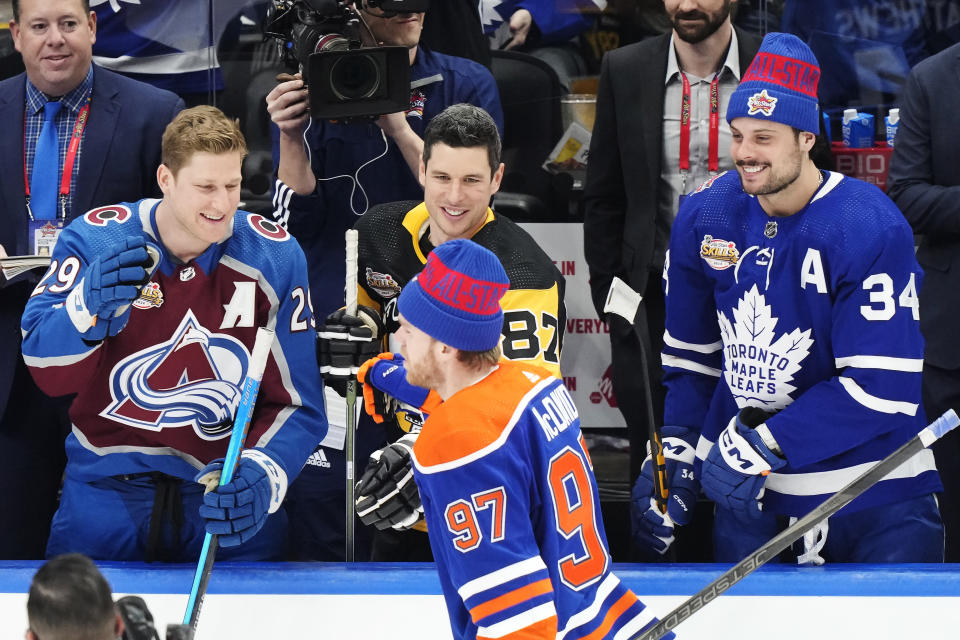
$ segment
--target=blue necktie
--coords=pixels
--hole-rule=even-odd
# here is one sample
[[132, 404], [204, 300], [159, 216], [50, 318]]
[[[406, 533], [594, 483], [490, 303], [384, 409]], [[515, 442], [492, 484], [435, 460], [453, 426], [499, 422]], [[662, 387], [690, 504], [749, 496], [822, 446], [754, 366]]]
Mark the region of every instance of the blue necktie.
[[48, 101], [44, 107], [44, 120], [37, 143], [30, 188], [30, 207], [33, 213], [34, 219], [52, 219], [56, 217], [56, 207], [58, 191], [59, 151], [59, 142], [58, 127], [54, 120], [62, 104], [60, 101]]

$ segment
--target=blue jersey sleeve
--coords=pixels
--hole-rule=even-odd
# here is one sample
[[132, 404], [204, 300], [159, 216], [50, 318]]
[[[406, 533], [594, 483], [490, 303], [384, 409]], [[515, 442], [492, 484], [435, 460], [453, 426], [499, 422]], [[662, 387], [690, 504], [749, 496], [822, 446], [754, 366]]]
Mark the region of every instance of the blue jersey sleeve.
[[696, 235], [696, 222], [699, 198], [691, 196], [684, 203], [673, 226], [668, 253], [665, 260], [663, 280], [666, 309], [666, 316], [663, 351], [661, 357], [667, 391], [665, 403], [664, 424], [688, 427], [700, 433], [710, 403], [720, 378], [722, 348], [712, 283], [703, 273], [703, 261], [700, 256], [701, 241]]

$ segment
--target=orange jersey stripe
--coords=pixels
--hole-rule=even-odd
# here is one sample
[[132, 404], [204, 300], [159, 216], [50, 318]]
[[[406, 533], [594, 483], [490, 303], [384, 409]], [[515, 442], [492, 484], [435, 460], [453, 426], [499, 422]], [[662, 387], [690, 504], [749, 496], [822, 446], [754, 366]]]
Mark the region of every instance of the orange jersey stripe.
[[492, 599], [476, 606], [470, 610], [471, 616], [475, 623], [488, 616], [499, 612], [521, 602], [552, 591], [552, 585], [548, 577], [540, 581], [526, 585]]
[[630, 608], [633, 604], [637, 602], [637, 598], [629, 589], [619, 600], [610, 607], [601, 625], [587, 636], [583, 636], [580, 640], [598, 640], [604, 637], [623, 612]]
[[[499, 638], [496, 640], [555, 640], [557, 633], [557, 618], [555, 615]], [[476, 640], [491, 640], [493, 639], [478, 635]]]

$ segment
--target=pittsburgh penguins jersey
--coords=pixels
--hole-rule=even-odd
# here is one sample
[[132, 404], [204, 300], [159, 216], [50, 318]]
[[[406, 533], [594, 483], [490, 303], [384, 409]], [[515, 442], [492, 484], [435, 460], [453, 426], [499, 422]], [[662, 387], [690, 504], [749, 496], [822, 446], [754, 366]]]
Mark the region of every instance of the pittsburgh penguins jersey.
[[[23, 356], [39, 386], [50, 395], [77, 394], [70, 407], [72, 432], [67, 439], [68, 470], [77, 479], [87, 481], [114, 475], [156, 471], [191, 480], [198, 469], [225, 454], [257, 328], [273, 329], [275, 334], [245, 446], [264, 448], [292, 480], [327, 429], [321, 378], [315, 356], [315, 334], [309, 300], [306, 266], [302, 250], [287, 232], [262, 216], [237, 211], [230, 237], [212, 245], [198, 258], [182, 264], [163, 247], [156, 225], [157, 200], [150, 199], [95, 209], [69, 224], [55, 244], [50, 269], [34, 291], [23, 315]], [[81, 286], [91, 258], [129, 236], [141, 236], [161, 249], [160, 265], [133, 304], [126, 326], [116, 336], [97, 343], [86, 342], [74, 327], [66, 307], [72, 290]]]
[[[767, 477], [763, 507], [798, 518], [858, 476], [868, 465], [885, 457], [921, 430], [926, 422], [921, 403], [921, 377], [924, 343], [919, 329], [917, 296], [923, 274], [915, 258], [912, 231], [895, 205], [877, 187], [827, 171], [820, 187], [802, 211], [787, 217], [769, 217], [756, 199], [743, 191], [737, 172], [726, 172], [706, 182], [686, 199], [673, 226], [664, 277], [667, 316], [662, 360], [667, 388], [664, 424], [685, 426], [701, 431], [697, 457], [704, 460], [716, 438], [741, 407], [754, 406], [775, 414], [766, 422], [789, 464]], [[923, 451], [850, 504], [851, 511], [941, 490], [931, 451]]]
[[655, 621], [652, 613], [612, 572], [593, 469], [581, 435], [578, 412], [566, 387], [545, 370], [527, 363], [503, 361], [490, 374], [447, 399], [426, 420], [413, 449], [414, 472], [424, 508], [429, 537], [455, 638], [461, 640], [478, 638], [594, 640], [630, 638]]

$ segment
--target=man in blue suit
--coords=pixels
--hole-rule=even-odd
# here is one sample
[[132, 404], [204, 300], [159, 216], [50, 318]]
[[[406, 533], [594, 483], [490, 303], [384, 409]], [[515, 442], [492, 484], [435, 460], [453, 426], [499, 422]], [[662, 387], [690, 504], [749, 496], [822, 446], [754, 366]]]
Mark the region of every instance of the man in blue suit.
[[[957, 169], [956, 150], [960, 144], [960, 125], [952, 108], [960, 98], [960, 43], [916, 64], [910, 73], [899, 97], [900, 119], [889, 174], [888, 194], [902, 211], [916, 234], [923, 234], [917, 258], [924, 271], [924, 284], [919, 294], [921, 331], [926, 341], [923, 369], [923, 401], [928, 416], [936, 416], [950, 408], [960, 411], [960, 342], [956, 330], [960, 307], [960, 173]], [[960, 563], [960, 438], [953, 434], [937, 442], [933, 449], [944, 487], [939, 503], [945, 531], [945, 562]]]
[[[96, 36], [96, 15], [90, 11], [89, 0], [13, 0], [10, 28], [16, 49], [22, 54], [26, 72], [0, 83], [0, 194], [0, 254], [19, 255], [48, 252], [47, 239], [74, 218], [94, 207], [159, 193], [156, 180], [162, 132], [184, 103], [175, 95], [91, 65], [92, 45]], [[69, 427], [64, 405], [50, 400], [36, 388], [20, 357], [20, 315], [40, 274], [32, 273], [8, 281], [0, 275], [0, 489], [6, 498], [3, 513], [7, 526], [0, 527], [0, 559], [42, 558], [64, 463], [63, 441]], [[36, 167], [38, 141], [48, 133], [43, 130], [46, 115], [57, 135], [53, 143], [56, 171], [48, 183], [38, 182]], [[60, 103], [52, 110], [48, 103]]]

